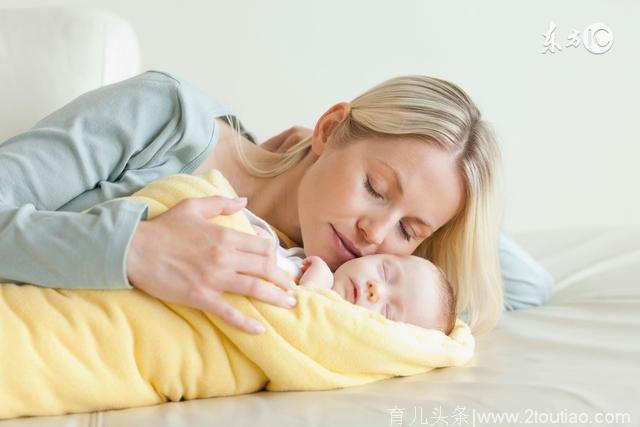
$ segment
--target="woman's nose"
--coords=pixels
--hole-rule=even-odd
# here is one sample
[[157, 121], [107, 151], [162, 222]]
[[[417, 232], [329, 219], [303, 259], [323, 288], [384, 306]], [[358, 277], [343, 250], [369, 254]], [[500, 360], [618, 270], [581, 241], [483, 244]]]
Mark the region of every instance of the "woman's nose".
[[367, 241], [373, 243], [380, 246], [385, 239], [391, 221], [379, 220], [368, 219], [367, 221], [363, 220], [361, 224], [360, 223], [360, 228]]

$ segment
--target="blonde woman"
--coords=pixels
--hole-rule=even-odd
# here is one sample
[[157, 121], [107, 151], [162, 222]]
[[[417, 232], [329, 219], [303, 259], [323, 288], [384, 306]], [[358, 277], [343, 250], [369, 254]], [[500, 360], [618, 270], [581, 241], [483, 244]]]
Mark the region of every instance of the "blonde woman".
[[[336, 103], [317, 119], [314, 129], [292, 128], [259, 145], [229, 110], [180, 77], [162, 71], [150, 71], [86, 93], [38, 122], [34, 127], [0, 144], [0, 282], [31, 283], [48, 287], [114, 289], [137, 288], [155, 297], [205, 310], [250, 333], [263, 333], [264, 327], [220, 299], [220, 292], [235, 292], [288, 308], [296, 304], [286, 274], [277, 267], [271, 245], [266, 239], [207, 223], [206, 218], [247, 208], [273, 226], [285, 246], [303, 246], [306, 256], [320, 256], [333, 270], [350, 258], [377, 253], [412, 254], [427, 258], [445, 271], [456, 293], [458, 308], [477, 335], [493, 329], [504, 307], [512, 308], [543, 303], [553, 282], [548, 274], [499, 230], [502, 213], [500, 178], [500, 151], [489, 126], [467, 94], [453, 83], [422, 75], [401, 76], [380, 83], [349, 102]], [[145, 205], [115, 198], [133, 193], [153, 180], [176, 173], [197, 174], [213, 168], [219, 169], [245, 200], [230, 200], [220, 197], [189, 199], [149, 221]], [[78, 213], [93, 206], [87, 214]]]

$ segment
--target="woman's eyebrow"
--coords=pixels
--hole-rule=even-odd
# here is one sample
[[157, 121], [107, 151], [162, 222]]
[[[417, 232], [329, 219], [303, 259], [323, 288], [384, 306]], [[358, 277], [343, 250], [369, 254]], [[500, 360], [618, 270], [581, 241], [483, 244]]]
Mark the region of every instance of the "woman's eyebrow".
[[[400, 176], [394, 168], [382, 159], [377, 159], [381, 164], [390, 169], [393, 174], [396, 185], [400, 194], [404, 195], [403, 185]], [[416, 221], [427, 227], [428, 227], [432, 230], [434, 230], [433, 226], [426, 220], [419, 217], [415, 217]]]

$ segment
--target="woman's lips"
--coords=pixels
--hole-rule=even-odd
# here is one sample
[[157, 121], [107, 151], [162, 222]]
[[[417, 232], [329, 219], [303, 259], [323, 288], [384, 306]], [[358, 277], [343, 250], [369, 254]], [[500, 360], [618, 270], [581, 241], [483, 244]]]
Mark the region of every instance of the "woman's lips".
[[352, 259], [357, 256], [349, 250], [344, 244], [338, 235], [332, 224], [331, 226], [333, 233], [334, 247], [335, 245], [336, 250], [341, 258], [345, 262]]

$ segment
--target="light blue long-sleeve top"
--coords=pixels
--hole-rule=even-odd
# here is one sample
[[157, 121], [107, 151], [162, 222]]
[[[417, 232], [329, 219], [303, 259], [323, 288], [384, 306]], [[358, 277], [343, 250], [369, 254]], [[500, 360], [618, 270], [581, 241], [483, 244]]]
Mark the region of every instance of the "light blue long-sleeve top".
[[[154, 180], [177, 173], [191, 173], [209, 156], [218, 140], [219, 130], [215, 118], [222, 117], [227, 121], [237, 121], [244, 136], [256, 142], [229, 109], [180, 77], [161, 71], [148, 71], [131, 78], [87, 92], [41, 120], [30, 129], [0, 143], [0, 282], [27, 283], [56, 288], [126, 289], [132, 287], [126, 276], [126, 260], [129, 246], [139, 221], [148, 219], [148, 207], [144, 203], [112, 199], [132, 194]], [[539, 264], [503, 232], [499, 244], [505, 291], [505, 309], [541, 305], [549, 296], [554, 280]]]

